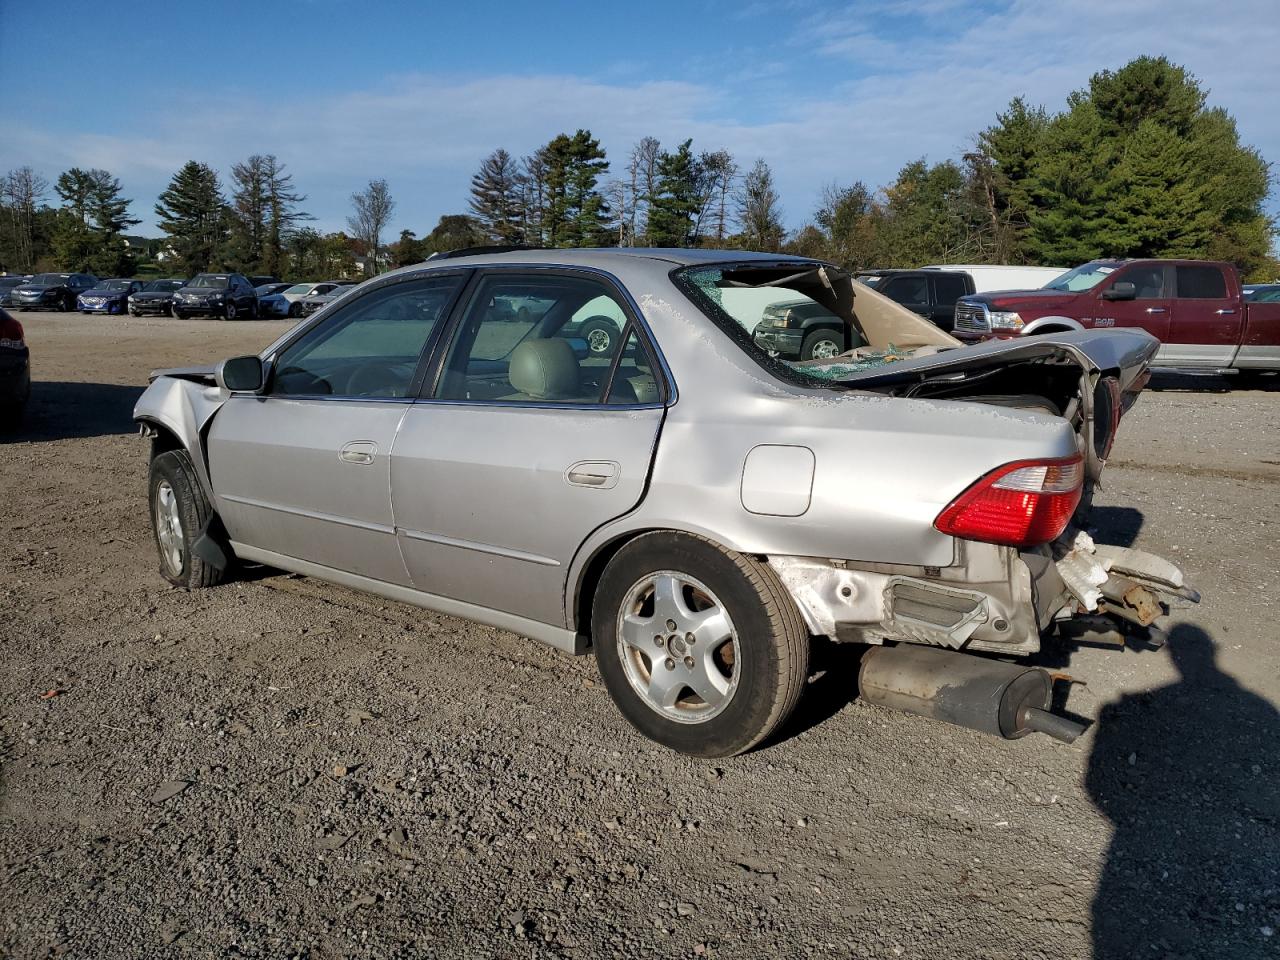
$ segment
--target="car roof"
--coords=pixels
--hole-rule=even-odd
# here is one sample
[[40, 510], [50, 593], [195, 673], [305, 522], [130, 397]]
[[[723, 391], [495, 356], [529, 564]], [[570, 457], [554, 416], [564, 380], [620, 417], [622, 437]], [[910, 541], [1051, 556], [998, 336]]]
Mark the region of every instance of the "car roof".
[[499, 252], [436, 257], [392, 272], [410, 272], [429, 267], [473, 266], [503, 264], [521, 264], [583, 266], [606, 270], [622, 261], [668, 262], [673, 266], [688, 266], [700, 264], [759, 261], [763, 263], [793, 262], [798, 263], [813, 263], [814, 259], [789, 255], [725, 249], [649, 248], [620, 248], [518, 249]]

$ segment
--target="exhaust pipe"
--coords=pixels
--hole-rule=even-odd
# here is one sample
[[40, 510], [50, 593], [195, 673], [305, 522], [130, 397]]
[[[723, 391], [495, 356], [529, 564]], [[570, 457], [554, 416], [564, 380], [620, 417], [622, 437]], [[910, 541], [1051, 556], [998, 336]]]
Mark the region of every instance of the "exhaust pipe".
[[1053, 678], [1044, 670], [916, 644], [904, 644], [892, 647], [873, 647], [864, 655], [859, 674], [860, 698], [872, 703], [944, 721], [1007, 739], [1016, 739], [1038, 731], [1068, 744], [1086, 730], [1086, 725], [1049, 712]]

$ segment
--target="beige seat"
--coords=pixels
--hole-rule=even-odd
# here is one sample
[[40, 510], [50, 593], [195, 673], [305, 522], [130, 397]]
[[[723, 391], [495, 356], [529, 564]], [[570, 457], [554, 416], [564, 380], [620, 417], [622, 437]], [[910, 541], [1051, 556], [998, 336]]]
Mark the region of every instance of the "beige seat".
[[543, 401], [572, 401], [586, 399], [581, 396], [581, 374], [579, 362], [569, 342], [563, 339], [533, 339], [522, 342], [512, 351], [508, 375], [511, 385], [518, 393], [503, 399], [521, 399]]

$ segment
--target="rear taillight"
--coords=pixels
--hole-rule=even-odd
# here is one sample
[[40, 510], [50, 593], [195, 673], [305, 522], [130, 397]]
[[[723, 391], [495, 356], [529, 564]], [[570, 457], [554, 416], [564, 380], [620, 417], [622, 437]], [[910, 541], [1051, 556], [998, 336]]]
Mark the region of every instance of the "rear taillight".
[[24, 331], [21, 324], [4, 310], [0, 308], [0, 347], [6, 347], [12, 349], [21, 349], [24, 345]]
[[1018, 461], [1000, 467], [984, 476], [957, 497], [936, 519], [934, 525], [940, 532], [961, 538], [1020, 547], [1042, 544], [1055, 540], [1065, 529], [1081, 499], [1083, 482], [1083, 460], [1079, 455], [1066, 459]]

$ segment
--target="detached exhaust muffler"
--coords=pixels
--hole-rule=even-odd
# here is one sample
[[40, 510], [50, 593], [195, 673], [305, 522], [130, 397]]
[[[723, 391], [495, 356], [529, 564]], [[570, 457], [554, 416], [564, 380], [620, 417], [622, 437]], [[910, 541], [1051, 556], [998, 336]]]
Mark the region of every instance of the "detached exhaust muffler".
[[1086, 729], [1085, 725], [1049, 712], [1052, 692], [1052, 678], [1048, 671], [915, 644], [904, 644], [891, 647], [873, 647], [864, 655], [859, 674], [859, 695], [868, 702], [940, 720], [1008, 739], [1017, 739], [1035, 731], [1070, 744]]

